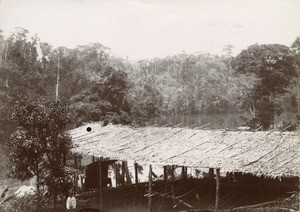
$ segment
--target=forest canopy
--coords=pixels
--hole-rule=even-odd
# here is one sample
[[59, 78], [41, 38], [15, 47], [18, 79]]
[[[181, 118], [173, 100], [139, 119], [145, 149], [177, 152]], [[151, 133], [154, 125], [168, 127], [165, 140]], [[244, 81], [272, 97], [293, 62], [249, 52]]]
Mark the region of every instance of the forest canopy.
[[[108, 48], [98, 43], [94, 43], [78, 46], [74, 48], [60, 47], [54, 48], [51, 44], [42, 42], [38, 36], [31, 37], [28, 30], [19, 27], [7, 39], [0, 33], [0, 87], [1, 117], [0, 128], [1, 144], [6, 140], [15, 127], [11, 120], [12, 109], [16, 100], [19, 96], [34, 98], [54, 98], [57, 90], [60, 101], [69, 107], [73, 126], [78, 126], [85, 122], [101, 120], [105, 123], [126, 124], [144, 124], [155, 116], [190, 114], [191, 115], [250, 111], [256, 119], [258, 126], [263, 124], [258, 118], [262, 110], [260, 104], [265, 105], [270, 104], [273, 111], [268, 117], [286, 111], [299, 113], [300, 102], [299, 85], [299, 38], [289, 47], [277, 44], [271, 45], [252, 45], [234, 58], [231, 50], [234, 46], [228, 45], [224, 46], [224, 55], [213, 55], [204, 53], [192, 54], [183, 53], [162, 58], [147, 59], [133, 62], [126, 59], [113, 56]], [[269, 128], [273, 122], [272, 117], [264, 128]]]

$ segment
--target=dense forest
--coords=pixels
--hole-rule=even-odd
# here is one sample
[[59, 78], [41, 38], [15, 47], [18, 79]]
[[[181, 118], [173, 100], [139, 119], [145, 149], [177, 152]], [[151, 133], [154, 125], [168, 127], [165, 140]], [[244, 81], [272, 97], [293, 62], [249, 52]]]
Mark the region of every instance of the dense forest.
[[[85, 122], [101, 120], [105, 123], [141, 125], [156, 116], [162, 116], [186, 114], [193, 115], [247, 111], [252, 115], [245, 119], [245, 123], [254, 128], [268, 129], [274, 122], [274, 115], [286, 112], [299, 113], [300, 107], [300, 38], [295, 39], [294, 43], [289, 47], [277, 44], [255, 45], [250, 46], [235, 57], [231, 54], [234, 46], [226, 45], [221, 56], [202, 53], [196, 54], [188, 54], [184, 53], [163, 58], [147, 59], [133, 62], [126, 59], [113, 56], [108, 48], [98, 43], [93, 43], [72, 48], [61, 47], [55, 48], [50, 44], [41, 41], [38, 36], [31, 36], [27, 29], [18, 28], [7, 39], [0, 30], [0, 118], [0, 144], [4, 143], [15, 128], [11, 118], [12, 110], [16, 101], [23, 98], [55, 98], [57, 91], [60, 102], [68, 106], [71, 116], [72, 126], [78, 126]], [[292, 124], [293, 120], [283, 120]]]

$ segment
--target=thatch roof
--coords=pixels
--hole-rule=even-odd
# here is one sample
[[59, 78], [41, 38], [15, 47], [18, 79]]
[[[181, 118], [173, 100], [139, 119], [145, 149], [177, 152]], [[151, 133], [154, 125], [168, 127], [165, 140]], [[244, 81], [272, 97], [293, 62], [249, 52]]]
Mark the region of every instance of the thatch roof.
[[[279, 132], [275, 131], [267, 132], [232, 131], [218, 130], [207, 130], [183, 128], [159, 127], [149, 127], [133, 128], [128, 126], [110, 125], [104, 127], [99, 123], [93, 123], [74, 129], [69, 132], [76, 146], [71, 150], [75, 153], [120, 160], [133, 160], [137, 162], [143, 162], [161, 165], [174, 165], [204, 168], [220, 168], [224, 171], [250, 173], [257, 175], [261, 175], [274, 177], [289, 176], [300, 176], [300, 132]], [[87, 127], [91, 127], [91, 131], [87, 132]]]

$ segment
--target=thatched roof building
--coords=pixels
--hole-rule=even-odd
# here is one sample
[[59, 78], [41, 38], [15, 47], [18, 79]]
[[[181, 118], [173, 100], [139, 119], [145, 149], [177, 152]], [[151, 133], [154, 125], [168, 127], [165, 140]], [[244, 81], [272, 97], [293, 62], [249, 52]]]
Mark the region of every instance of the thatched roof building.
[[[224, 171], [233, 172], [240, 172], [273, 177], [294, 176], [300, 176], [300, 132], [279, 132], [275, 131], [263, 132], [207, 130], [183, 128], [161, 127], [145, 127], [135, 128], [127, 126], [111, 125], [103, 127], [101, 123], [92, 123], [69, 131], [75, 146], [71, 151], [75, 153], [120, 160], [133, 160], [137, 162], [144, 162], [159, 165], [175, 165], [191, 167], [208, 168], [219, 168]], [[86, 131], [87, 127], [91, 128], [90, 132]]]

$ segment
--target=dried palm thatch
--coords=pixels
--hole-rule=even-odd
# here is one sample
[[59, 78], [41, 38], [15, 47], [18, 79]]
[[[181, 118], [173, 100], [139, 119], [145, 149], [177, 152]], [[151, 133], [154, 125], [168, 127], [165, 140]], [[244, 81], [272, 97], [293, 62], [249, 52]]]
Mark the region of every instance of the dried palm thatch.
[[[212, 168], [220, 168], [224, 171], [250, 173], [260, 176], [280, 177], [287, 176], [300, 176], [300, 132], [259, 132], [237, 131], [206, 130], [182, 128], [160, 127], [147, 127], [135, 128], [127, 126], [109, 125], [104, 127], [99, 123], [92, 123], [69, 131], [75, 146], [71, 151], [75, 153], [120, 160], [133, 160], [137, 162], [145, 162], [160, 165], [175, 165], [191, 167]], [[91, 127], [91, 131], [87, 133], [86, 127]]]

